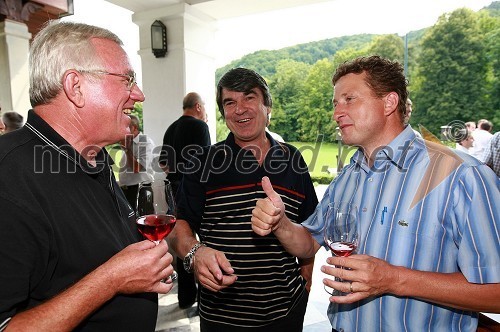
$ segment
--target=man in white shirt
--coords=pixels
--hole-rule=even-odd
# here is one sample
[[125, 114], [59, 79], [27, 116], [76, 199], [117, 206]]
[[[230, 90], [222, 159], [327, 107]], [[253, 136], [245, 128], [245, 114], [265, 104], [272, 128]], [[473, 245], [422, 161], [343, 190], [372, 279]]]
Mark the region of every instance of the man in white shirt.
[[487, 120], [480, 120], [478, 124], [478, 128], [472, 132], [474, 139], [474, 145], [471, 150], [470, 154], [479, 160], [483, 161], [482, 158], [485, 149], [492, 137], [491, 131], [493, 126], [491, 122]]
[[[413, 109], [412, 108], [413, 103], [410, 98], [407, 98], [406, 103], [406, 113], [404, 119], [404, 123], [405, 125], [409, 124], [410, 119], [412, 114]], [[417, 137], [418, 137], [422, 138], [421, 134], [416, 130], [414, 128], [413, 130]]]
[[278, 142], [284, 143], [285, 141], [282, 136], [275, 132], [270, 131], [269, 128], [270, 121], [271, 117], [271, 113], [268, 114], [268, 119], [267, 123], [266, 128], [265, 127], [266, 132], [270, 134], [272, 138]]
[[461, 129], [459, 135], [456, 145], [456, 149], [460, 151], [462, 151], [468, 154], [470, 154], [471, 149], [474, 145], [474, 137], [472, 136], [472, 132], [467, 129]]
[[131, 134], [126, 137], [121, 143], [124, 153], [123, 159], [126, 164], [120, 169], [119, 178], [119, 184], [129, 203], [134, 210], [136, 209], [135, 204], [139, 183], [146, 181], [151, 181], [153, 177], [152, 161], [154, 156], [153, 153], [154, 143], [152, 139], [142, 134], [139, 130], [139, 120], [137, 116], [133, 115], [129, 115], [131, 119], [130, 125], [129, 125]]

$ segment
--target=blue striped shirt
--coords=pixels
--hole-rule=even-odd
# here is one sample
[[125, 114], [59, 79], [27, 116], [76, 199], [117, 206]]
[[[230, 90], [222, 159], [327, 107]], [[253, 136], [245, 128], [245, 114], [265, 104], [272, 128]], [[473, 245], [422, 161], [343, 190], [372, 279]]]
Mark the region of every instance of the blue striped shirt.
[[[358, 253], [370, 255], [385, 260], [391, 264], [416, 270], [446, 273], [461, 272], [470, 283], [500, 283], [500, 252], [499, 219], [500, 203], [499, 180], [487, 166], [466, 154], [452, 150], [444, 146], [417, 138], [408, 125], [405, 130], [387, 146], [379, 150], [376, 160], [371, 168], [367, 164], [361, 151], [357, 150], [350, 162], [330, 185], [312, 216], [303, 222], [318, 243], [325, 246], [321, 231], [329, 203], [336, 201], [350, 201], [359, 207], [359, 242]], [[416, 299], [387, 294], [374, 298], [369, 298], [357, 303], [342, 305], [331, 303], [328, 309], [328, 315], [332, 325], [336, 330], [358, 331], [475, 331], [477, 326], [477, 313], [435, 305]]]

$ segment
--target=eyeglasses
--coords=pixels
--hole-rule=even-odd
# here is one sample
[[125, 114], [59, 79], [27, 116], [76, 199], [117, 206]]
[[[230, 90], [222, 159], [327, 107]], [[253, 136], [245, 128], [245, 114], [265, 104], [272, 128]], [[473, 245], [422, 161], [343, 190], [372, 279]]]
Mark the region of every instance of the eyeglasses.
[[127, 84], [129, 89], [132, 89], [133, 86], [137, 84], [136, 78], [136, 74], [137, 73], [133, 72], [127, 74], [123, 74], [111, 73], [106, 71], [96, 70], [79, 70], [79, 72], [84, 73], [94, 74], [109, 75], [125, 78], [127, 80], [128, 84]]

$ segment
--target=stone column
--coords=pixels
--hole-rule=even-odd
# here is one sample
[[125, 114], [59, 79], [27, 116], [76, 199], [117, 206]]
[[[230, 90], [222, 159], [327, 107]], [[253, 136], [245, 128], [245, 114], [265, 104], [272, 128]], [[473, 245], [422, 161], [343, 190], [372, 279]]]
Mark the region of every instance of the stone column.
[[[144, 130], [154, 141], [156, 145], [161, 145], [164, 133], [168, 126], [182, 114], [182, 100], [186, 93], [193, 91], [197, 92], [204, 98], [213, 142], [215, 142], [215, 114], [216, 110], [215, 95], [215, 61], [211, 47], [214, 43], [215, 23], [214, 19], [185, 3], [181, 3], [149, 11], [135, 13], [131, 19], [139, 26], [140, 40], [140, 48], [139, 53], [141, 57], [143, 89], [146, 97], [143, 107], [144, 123]], [[151, 24], [156, 20], [160, 20], [167, 26], [167, 38], [168, 52], [164, 58], [155, 58], [151, 49]]]
[[28, 66], [29, 44], [31, 37], [26, 24], [6, 19], [6, 20], [0, 23], [0, 102], [3, 112], [15, 110], [26, 118], [28, 111], [31, 107], [29, 99], [29, 77]]

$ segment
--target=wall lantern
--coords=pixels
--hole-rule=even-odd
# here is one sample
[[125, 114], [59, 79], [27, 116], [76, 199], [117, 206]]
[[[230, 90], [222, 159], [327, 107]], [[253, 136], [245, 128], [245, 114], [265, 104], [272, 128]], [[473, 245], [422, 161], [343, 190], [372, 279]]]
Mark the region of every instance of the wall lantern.
[[167, 46], [166, 27], [161, 21], [157, 20], [151, 25], [151, 45], [153, 54], [156, 58], [165, 57], [167, 50]]

